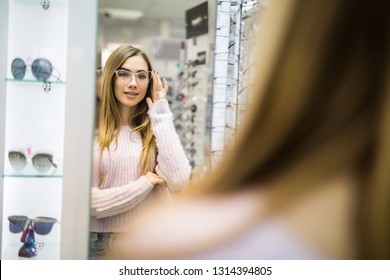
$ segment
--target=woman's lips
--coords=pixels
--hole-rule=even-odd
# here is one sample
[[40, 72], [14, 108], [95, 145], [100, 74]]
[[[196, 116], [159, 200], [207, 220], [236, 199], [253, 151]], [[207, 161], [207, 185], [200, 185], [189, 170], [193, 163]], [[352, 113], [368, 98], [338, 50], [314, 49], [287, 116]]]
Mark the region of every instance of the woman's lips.
[[123, 93], [128, 97], [134, 97], [138, 96], [138, 93], [127, 92]]

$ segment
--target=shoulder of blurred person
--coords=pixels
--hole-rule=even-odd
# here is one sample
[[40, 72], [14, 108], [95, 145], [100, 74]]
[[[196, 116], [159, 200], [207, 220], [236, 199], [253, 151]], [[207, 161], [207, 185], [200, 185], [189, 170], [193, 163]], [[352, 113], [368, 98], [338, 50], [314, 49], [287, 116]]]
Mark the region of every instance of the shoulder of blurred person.
[[126, 232], [118, 236], [117, 245], [108, 258], [117, 259], [348, 259], [353, 258], [355, 242], [352, 231], [352, 218], [349, 209], [355, 200], [353, 188], [353, 180], [347, 176], [341, 176], [329, 181], [323, 186], [308, 194], [304, 195], [295, 203], [276, 213], [270, 214], [267, 198], [274, 195], [270, 192], [253, 188], [245, 188], [241, 191], [220, 195], [200, 196], [184, 195], [176, 198], [174, 202], [157, 204], [149, 211], [142, 213], [130, 221]]
[[173, 201], [153, 205], [150, 210], [140, 214], [129, 222], [126, 232], [118, 236], [118, 246], [109, 258], [118, 259], [151, 259], [190, 258], [219, 246], [235, 236], [249, 225], [258, 214], [263, 203], [259, 203], [263, 197], [254, 194], [251, 190], [238, 193], [212, 196], [192, 196], [184, 194], [175, 196]]

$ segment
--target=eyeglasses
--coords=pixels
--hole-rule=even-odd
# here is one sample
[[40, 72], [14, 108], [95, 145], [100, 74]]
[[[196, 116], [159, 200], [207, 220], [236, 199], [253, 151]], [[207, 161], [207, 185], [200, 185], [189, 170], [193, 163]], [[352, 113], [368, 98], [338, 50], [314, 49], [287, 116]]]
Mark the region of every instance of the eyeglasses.
[[146, 84], [150, 81], [152, 76], [151, 71], [141, 71], [134, 73], [124, 69], [119, 69], [115, 71], [116, 76], [119, 80], [129, 83], [133, 78], [133, 76], [135, 76], [136, 82], [142, 84]]
[[32, 225], [35, 232], [40, 235], [46, 235], [50, 233], [55, 223], [60, 223], [57, 219], [49, 217], [44, 217], [28, 218], [27, 216], [19, 215], [8, 216], [9, 224], [9, 229], [11, 233], [19, 233], [25, 230], [30, 222], [32, 222]]
[[33, 76], [39, 81], [47, 82], [47, 81], [52, 75], [58, 82], [60, 75], [58, 72], [58, 76], [54, 76], [53, 73], [54, 68], [49, 60], [42, 58], [35, 59], [31, 65], [27, 65], [26, 64], [23, 59], [19, 58], [15, 58], [12, 62], [11, 66], [11, 70], [13, 77], [17, 80], [22, 80], [26, 73], [27, 67], [30, 66]]
[[[36, 153], [32, 158], [32, 164], [35, 169], [39, 172], [43, 173], [49, 171], [53, 166], [56, 170], [57, 166], [53, 160], [53, 155], [52, 155], [48, 153]], [[25, 168], [27, 164], [27, 158], [25, 154], [23, 152], [19, 151], [9, 151], [8, 155], [9, 161], [11, 165], [15, 170], [19, 171]]]

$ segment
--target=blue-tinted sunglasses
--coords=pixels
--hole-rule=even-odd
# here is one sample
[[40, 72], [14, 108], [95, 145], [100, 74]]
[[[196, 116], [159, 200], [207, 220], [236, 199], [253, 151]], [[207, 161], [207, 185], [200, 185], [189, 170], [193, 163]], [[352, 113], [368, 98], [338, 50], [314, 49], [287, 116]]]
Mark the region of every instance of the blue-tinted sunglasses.
[[24, 77], [28, 66], [31, 66], [31, 70], [34, 77], [39, 81], [46, 82], [52, 75], [58, 82], [60, 77], [59, 71], [57, 76], [53, 75], [53, 70], [55, 69], [52, 65], [50, 61], [44, 58], [35, 59], [31, 65], [26, 65], [23, 59], [19, 58], [15, 58], [11, 64], [11, 71], [14, 79], [18, 80], [22, 80]]
[[10, 232], [15, 233], [19, 233], [25, 230], [28, 225], [28, 221], [31, 221], [33, 225], [33, 228], [36, 233], [40, 235], [46, 235], [50, 233], [53, 227], [54, 223], [60, 223], [57, 219], [49, 217], [37, 217], [32, 219], [22, 215], [15, 215], [7, 217], [10, 223], [9, 224], [9, 228]]

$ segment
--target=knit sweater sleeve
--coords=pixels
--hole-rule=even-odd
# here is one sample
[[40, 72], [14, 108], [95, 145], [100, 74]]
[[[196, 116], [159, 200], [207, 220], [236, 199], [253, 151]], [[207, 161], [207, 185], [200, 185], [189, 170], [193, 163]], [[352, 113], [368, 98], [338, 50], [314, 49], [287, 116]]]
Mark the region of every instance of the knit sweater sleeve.
[[163, 178], [171, 190], [176, 190], [181, 186], [189, 181], [191, 172], [191, 168], [173, 124], [173, 116], [169, 108], [168, 102], [166, 99], [162, 99], [155, 102], [148, 112], [151, 120], [152, 128], [158, 150], [156, 171], [159, 176]]
[[132, 209], [145, 199], [145, 197], [149, 194], [153, 187], [149, 180], [146, 177], [142, 176], [137, 180], [125, 185], [113, 188], [101, 189], [95, 186], [92, 187], [91, 196], [91, 215], [99, 219], [123, 213]]

